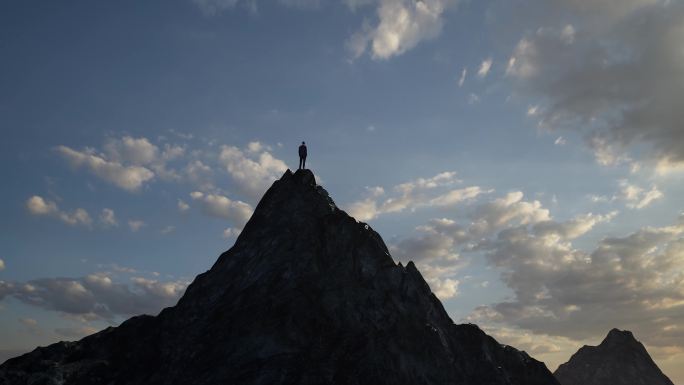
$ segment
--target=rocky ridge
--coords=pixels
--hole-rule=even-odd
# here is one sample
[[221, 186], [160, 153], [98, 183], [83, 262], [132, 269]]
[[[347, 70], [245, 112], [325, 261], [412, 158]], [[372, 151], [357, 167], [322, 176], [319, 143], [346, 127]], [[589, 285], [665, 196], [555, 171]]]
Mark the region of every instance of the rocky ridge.
[[279, 384], [413, 384], [558, 385], [544, 364], [509, 346], [503, 346], [472, 324], [454, 324], [413, 263], [395, 263], [381, 237], [366, 224], [358, 222], [337, 207], [326, 191], [315, 183], [314, 175], [308, 170], [288, 171], [264, 195], [233, 247], [221, 255], [210, 270], [197, 276], [176, 306], [164, 309], [158, 316], [141, 315], [76, 342], [60, 342], [9, 360], [0, 366], [0, 384]]

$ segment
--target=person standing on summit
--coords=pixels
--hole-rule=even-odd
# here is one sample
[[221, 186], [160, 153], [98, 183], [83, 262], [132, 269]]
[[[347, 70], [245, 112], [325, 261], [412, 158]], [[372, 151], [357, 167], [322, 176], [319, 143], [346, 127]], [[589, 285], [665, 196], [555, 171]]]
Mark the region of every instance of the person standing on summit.
[[304, 141], [299, 147], [299, 159], [300, 157], [299, 164], [299, 169], [305, 169], [305, 166], [307, 154], [307, 148]]

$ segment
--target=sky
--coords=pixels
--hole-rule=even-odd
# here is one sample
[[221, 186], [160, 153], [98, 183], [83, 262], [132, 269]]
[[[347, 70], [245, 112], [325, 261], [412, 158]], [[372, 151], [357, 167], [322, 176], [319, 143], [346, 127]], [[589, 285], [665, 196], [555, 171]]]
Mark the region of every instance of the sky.
[[231, 0], [69, 1], [7, 0], [0, 3], [0, 175], [3, 182], [0, 210], [0, 360], [61, 340], [74, 340], [142, 313], [153, 314], [175, 303], [194, 276], [209, 269], [220, 253], [230, 248], [265, 190], [288, 168], [297, 168], [297, 145], [306, 140], [309, 154], [307, 165], [341, 208], [381, 233], [396, 261], [414, 261], [455, 322], [474, 322], [500, 341], [528, 352], [554, 370], [584, 344], [597, 345], [611, 328], [631, 329], [674, 383], [684, 384], [684, 109], [684, 3], [672, 0], [278, 0]]

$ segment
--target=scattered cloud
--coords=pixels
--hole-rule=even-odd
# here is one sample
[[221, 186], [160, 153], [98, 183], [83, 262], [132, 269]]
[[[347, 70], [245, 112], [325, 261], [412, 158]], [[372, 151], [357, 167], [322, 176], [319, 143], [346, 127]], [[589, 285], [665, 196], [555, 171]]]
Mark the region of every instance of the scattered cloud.
[[124, 166], [120, 163], [107, 160], [100, 156], [94, 154], [88, 149], [85, 151], [77, 151], [65, 146], [59, 146], [55, 149], [60, 155], [66, 159], [76, 168], [85, 168], [93, 174], [100, 178], [128, 191], [136, 191], [154, 177], [154, 173], [150, 170], [144, 167], [138, 166]]
[[199, 7], [203, 14], [207, 16], [215, 16], [227, 10], [235, 7], [239, 0], [191, 0], [195, 5]]
[[306, 10], [316, 9], [320, 8], [321, 4], [321, 0], [278, 0], [278, 3], [288, 7]]
[[60, 209], [55, 202], [45, 200], [45, 199], [39, 196], [32, 196], [27, 200], [26, 205], [28, 210], [32, 215], [41, 216], [47, 216], [56, 218], [69, 225], [82, 225], [88, 227], [92, 226], [92, 220], [86, 209], [78, 208], [71, 212], [67, 212]]
[[684, 320], [684, 295], [680, 289], [684, 284], [684, 276], [680, 273], [684, 268], [684, 215], [672, 226], [642, 228], [624, 237], [611, 237], [602, 239], [590, 253], [573, 247], [569, 236], [560, 232], [544, 233], [538, 229], [521, 227], [503, 230], [485, 248], [487, 261], [503, 271], [502, 279], [515, 294], [511, 300], [495, 304], [476, 316], [484, 322], [503, 322], [536, 333], [579, 340], [602, 334], [614, 327], [633, 330], [651, 346], [684, 346], [684, 336], [666, 325], [680, 325]]
[[477, 94], [473, 93], [470, 93], [468, 97], [468, 104], [472, 105], [477, 103], [480, 102], [480, 98]]
[[654, 185], [648, 190], [630, 183], [626, 180], [620, 180], [621, 193], [620, 197], [626, 202], [627, 207], [634, 209], [642, 209], [648, 206], [656, 200], [663, 198], [664, 194]]
[[[555, 28], [545, 27], [526, 34], [518, 42], [510, 58], [507, 73], [518, 91], [542, 101], [545, 108], [539, 114], [540, 126], [549, 130], [565, 130], [578, 132], [586, 138], [587, 145], [595, 152], [597, 162], [605, 166], [631, 162], [636, 155], [645, 163], [670, 165], [674, 167], [684, 164], [684, 132], [680, 129], [684, 113], [677, 103], [684, 98], [684, 87], [679, 79], [684, 79], [684, 55], [679, 48], [684, 37], [684, 3], [679, 2], [652, 0], [582, 2], [581, 7], [576, 0], [563, 0], [551, 3], [539, 1], [539, 9], [546, 9], [545, 24], [557, 23]], [[559, 15], [577, 20], [572, 25], [563, 23]]]
[[187, 203], [180, 199], [178, 199], [177, 204], [178, 210], [181, 212], [185, 212], [189, 210], [190, 208], [190, 207]]
[[215, 194], [205, 194], [196, 190], [190, 194], [191, 198], [201, 204], [202, 209], [205, 214], [219, 218], [226, 219], [240, 226], [244, 225], [252, 215], [253, 211], [252, 207], [247, 203], [237, 200], [232, 200], [226, 196]]
[[175, 231], [176, 227], [171, 225], [169, 225], [160, 230], [160, 232], [162, 235], [166, 235], [171, 233]]
[[132, 232], [136, 232], [138, 231], [145, 226], [146, 226], [146, 223], [144, 221], [140, 220], [130, 220], [129, 219], [128, 224], [129, 227]]
[[108, 208], [104, 208], [101, 213], [99, 217], [99, 220], [102, 225], [106, 227], [114, 227], [118, 226], [118, 222], [116, 218], [114, 210]]
[[[404, 0], [378, 0], [377, 13], [378, 18], [377, 25], [365, 24], [347, 40], [347, 46], [355, 59], [359, 57], [369, 50], [373, 59], [382, 60], [400, 55], [413, 48], [422, 41], [437, 37], [440, 33], [444, 24], [443, 15], [446, 10], [457, 5], [458, 1], [454, 0], [426, 0], [422, 1]], [[348, 1], [347, 4], [353, 9], [360, 5], [358, 1]]]
[[54, 328], [55, 333], [62, 337], [69, 339], [79, 339], [88, 335], [94, 334], [100, 330], [91, 326], [83, 325], [84, 326], [72, 327]]
[[483, 60], [478, 70], [477, 74], [479, 78], [485, 78], [489, 73], [491, 69], [493, 62], [492, 58], [488, 58], [488, 59]]
[[559, 146], [563, 146], [567, 144], [567, 142], [565, 138], [561, 136], [559, 136], [554, 142], [555, 145]]
[[281, 160], [276, 158], [270, 153], [270, 149], [258, 142], [251, 142], [244, 151], [236, 146], [222, 146], [219, 156], [219, 160], [224, 168], [242, 191], [246, 193], [251, 197], [256, 199], [261, 196], [268, 187], [287, 170], [287, 165]]
[[143, 314], [155, 314], [165, 307], [174, 305], [189, 283], [185, 281], [164, 281], [152, 280], [140, 277], [132, 277], [129, 283], [115, 282], [111, 276], [105, 273], [96, 273], [78, 278], [45, 278], [23, 282], [0, 282], [0, 300], [8, 297], [12, 297], [26, 304], [71, 315], [86, 317], [90, 319], [104, 319], [111, 320], [116, 317]]
[[368, 198], [351, 203], [348, 210], [350, 215], [361, 221], [367, 221], [373, 219], [382, 214], [401, 212], [405, 210], [414, 210], [421, 207], [441, 207], [452, 206], [462, 202], [471, 200], [481, 194], [491, 192], [483, 190], [477, 186], [448, 190], [444, 192], [445, 188], [459, 182], [455, 172], [444, 172], [429, 178], [421, 178], [392, 187], [392, 195], [386, 198], [385, 188], [379, 187], [367, 188]]
[[467, 74], [467, 69], [465, 68], [463, 68], [458, 83], [459, 87], [462, 87], [464, 84], [466, 80]]
[[241, 233], [242, 229], [231, 227], [227, 228], [223, 231], [223, 238], [229, 239], [227, 238], [232, 238], [236, 237]]

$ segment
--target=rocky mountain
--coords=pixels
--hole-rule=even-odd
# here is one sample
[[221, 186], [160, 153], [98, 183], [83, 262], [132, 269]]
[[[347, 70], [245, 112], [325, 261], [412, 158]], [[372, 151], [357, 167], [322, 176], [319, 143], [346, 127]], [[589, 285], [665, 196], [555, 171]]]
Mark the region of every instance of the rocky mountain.
[[579, 349], [568, 362], [559, 366], [554, 375], [562, 385], [673, 385], [669, 378], [665, 376], [652, 359], [642, 344], [636, 340], [631, 331], [621, 331], [613, 328], [599, 346], [585, 346]]
[[0, 383], [17, 384], [391, 384], [556, 385], [557, 381], [542, 363], [509, 346], [503, 346], [472, 324], [455, 325], [412, 262], [405, 266], [394, 262], [380, 236], [366, 224], [358, 222], [337, 207], [324, 189], [317, 185], [311, 171], [301, 170], [293, 174], [288, 170], [265, 194], [233, 247], [221, 255], [210, 270], [196, 277], [176, 306], [164, 309], [157, 317], [146, 315], [138, 316], [76, 342], [60, 342], [9, 360], [0, 367]]

